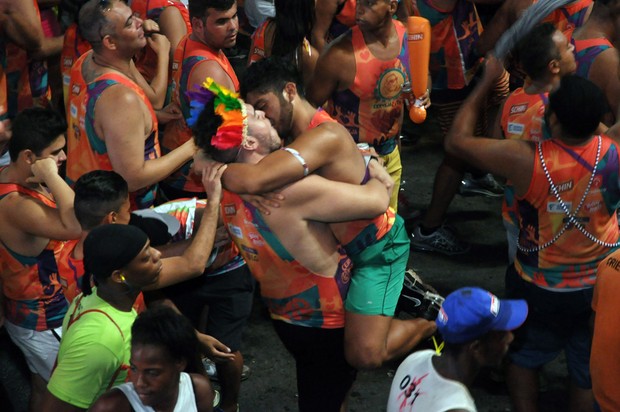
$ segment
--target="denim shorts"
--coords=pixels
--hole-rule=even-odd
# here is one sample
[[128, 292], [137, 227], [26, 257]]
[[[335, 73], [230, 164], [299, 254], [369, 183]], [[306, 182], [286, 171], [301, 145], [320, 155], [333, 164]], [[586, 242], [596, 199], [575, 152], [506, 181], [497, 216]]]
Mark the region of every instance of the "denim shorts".
[[509, 353], [509, 359], [515, 364], [524, 368], [537, 369], [553, 360], [564, 350], [566, 356], [569, 375], [574, 384], [583, 389], [592, 388], [589, 366], [592, 337], [589, 324], [592, 313], [591, 307], [593, 288], [582, 289], [570, 292], [555, 292], [544, 289], [522, 279], [511, 264], [506, 271], [506, 296], [511, 299], [524, 299], [528, 302], [529, 310], [527, 321], [515, 332], [515, 340]]

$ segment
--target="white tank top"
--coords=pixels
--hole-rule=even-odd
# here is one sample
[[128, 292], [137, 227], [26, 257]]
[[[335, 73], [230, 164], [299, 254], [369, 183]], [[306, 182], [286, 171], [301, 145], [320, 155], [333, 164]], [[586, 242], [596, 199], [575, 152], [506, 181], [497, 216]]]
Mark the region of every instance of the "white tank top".
[[471, 412], [476, 412], [476, 406], [466, 386], [459, 382], [442, 377], [435, 369], [432, 363], [432, 359], [435, 354], [434, 350], [424, 350], [409, 355], [401, 364], [397, 370], [391, 386], [387, 407], [387, 412], [440, 412], [459, 409]]
[[[197, 412], [196, 400], [190, 375], [181, 371], [179, 383], [179, 390], [174, 412]], [[133, 409], [136, 412], [155, 412], [152, 407], [143, 405], [131, 382], [128, 382], [115, 387], [124, 393]]]

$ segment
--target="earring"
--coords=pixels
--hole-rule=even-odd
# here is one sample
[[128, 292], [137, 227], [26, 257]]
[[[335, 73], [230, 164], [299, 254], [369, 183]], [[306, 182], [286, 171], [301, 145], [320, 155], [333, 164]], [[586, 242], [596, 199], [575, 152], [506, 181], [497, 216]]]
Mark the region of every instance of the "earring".
[[121, 281], [121, 282], [125, 282], [125, 278], [124, 275], [120, 274], [119, 277]]

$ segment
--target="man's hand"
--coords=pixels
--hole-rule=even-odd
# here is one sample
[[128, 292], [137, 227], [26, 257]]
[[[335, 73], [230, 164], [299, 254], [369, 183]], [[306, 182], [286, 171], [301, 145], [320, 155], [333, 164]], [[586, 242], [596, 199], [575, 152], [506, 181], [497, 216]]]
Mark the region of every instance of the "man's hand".
[[58, 175], [58, 168], [55, 160], [51, 158], [37, 159], [31, 166], [31, 171], [34, 175], [27, 179], [27, 182], [32, 183], [45, 183], [52, 176]]
[[165, 124], [173, 120], [176, 120], [182, 118], [182, 113], [178, 105], [174, 103], [171, 103], [166, 106], [160, 110], [156, 110], [156, 116], [159, 124]]
[[426, 109], [428, 109], [431, 105], [430, 93], [429, 89], [426, 89], [426, 92], [415, 100], [420, 100], [422, 106]]
[[222, 198], [222, 192], [221, 177], [223, 173], [226, 169], [228, 165], [224, 164], [216, 169], [203, 170], [202, 175], [202, 182], [209, 202], [215, 202], [219, 204]]
[[376, 179], [383, 183], [390, 192], [394, 188], [394, 181], [385, 168], [381, 165], [379, 161], [374, 161], [374, 159], [371, 159], [368, 165], [369, 174], [371, 178]]
[[247, 194], [245, 195], [241, 195], [241, 197], [244, 201], [248, 202], [258, 209], [261, 214], [268, 215], [271, 213], [270, 208], [279, 208], [281, 202], [285, 200], [285, 197], [280, 193], [276, 191], [258, 195], [253, 195]]
[[485, 63], [483, 76], [483, 80], [494, 81], [500, 77], [504, 72], [504, 64], [493, 55], [489, 54], [485, 59]]
[[235, 356], [228, 347], [215, 338], [209, 335], [198, 333], [197, 336], [201, 345], [202, 345], [206, 355], [215, 362], [226, 362], [234, 360]]

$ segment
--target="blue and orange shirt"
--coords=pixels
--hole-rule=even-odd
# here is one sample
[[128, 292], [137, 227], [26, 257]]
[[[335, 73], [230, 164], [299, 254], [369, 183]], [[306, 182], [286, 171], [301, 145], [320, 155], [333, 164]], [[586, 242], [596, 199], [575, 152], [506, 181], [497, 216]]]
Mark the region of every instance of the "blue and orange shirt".
[[[191, 34], [187, 34], [180, 42], [175, 52], [172, 68], [172, 101], [180, 106], [183, 118], [171, 122], [167, 125], [162, 141], [162, 147], [165, 154], [175, 149], [192, 138], [193, 134], [186, 122], [190, 117], [190, 99], [187, 93], [201, 86], [188, 84], [192, 73], [199, 63], [206, 61], [214, 61], [218, 63], [231, 79], [234, 85], [234, 91], [239, 92], [239, 82], [232, 66], [222, 50], [214, 51], [205, 44], [190, 38]], [[184, 164], [180, 169], [165, 180], [166, 184], [173, 188], [189, 192], [204, 193], [204, 188], [199, 177], [191, 172], [191, 161]]]
[[225, 191], [221, 204], [223, 219], [233, 239], [247, 263], [252, 274], [260, 284], [260, 291], [272, 318], [300, 326], [328, 329], [344, 328], [344, 304], [350, 283], [352, 263], [341, 248], [338, 267], [335, 274], [317, 274], [302, 266], [286, 249], [264, 221], [257, 209], [250, 204], [243, 201], [238, 195]]
[[432, 90], [439, 90], [451, 89], [456, 90], [462, 89], [471, 82], [483, 59], [476, 54], [474, 48], [482, 32], [482, 26], [474, 3], [469, 1], [457, 0], [453, 10], [441, 10], [435, 7], [430, 0], [419, 0], [417, 4], [420, 15], [429, 20], [431, 27], [431, 45], [429, 69], [432, 79]]
[[[575, 29], [583, 25], [589, 15], [593, 5], [593, 0], [576, 0], [562, 7], [558, 8], [543, 19], [542, 23], [548, 22], [553, 24], [557, 29], [563, 32], [563, 33], [569, 41], [572, 39], [572, 35]], [[535, 3], [539, 0], [535, 0], [534, 3]]]
[[356, 69], [354, 81], [347, 90], [335, 91], [330, 97], [327, 110], [333, 118], [346, 127], [356, 142], [363, 142], [372, 145], [380, 155], [386, 155], [392, 152], [396, 145], [403, 118], [403, 99], [401, 91], [404, 83], [408, 81], [408, 71], [403, 62], [402, 55], [406, 54], [405, 28], [403, 24], [398, 21], [394, 21], [399, 41], [402, 46], [400, 54], [392, 59], [386, 60], [381, 60], [372, 55], [365, 42], [361, 30], [357, 26], [351, 29], [351, 36], [355, 59]]
[[575, 47], [574, 51], [577, 67], [576, 74], [581, 77], [588, 79], [591, 66], [594, 61], [599, 54], [608, 49], [614, 46], [605, 38], [586, 39], [580, 40], [573, 38], [571, 41]]
[[[539, 286], [557, 289], [568, 289], [594, 286], [597, 266], [604, 257], [615, 249], [600, 244], [590, 239], [570, 222], [558, 198], [553, 194], [540, 159], [537, 153], [532, 179], [526, 195], [517, 198], [520, 223], [519, 244], [515, 266], [521, 277]], [[565, 206], [574, 214], [580, 203], [582, 204], [575, 217], [585, 230], [602, 242], [613, 244], [618, 241], [619, 233], [616, 210], [620, 204], [620, 185], [618, 179], [620, 168], [617, 145], [604, 135], [600, 140], [600, 158], [589, 191], [587, 188], [591, 178], [599, 145], [599, 140], [596, 136], [583, 146], [568, 146], [556, 139], [547, 140], [541, 143], [543, 155], [547, 168]], [[557, 235], [567, 225], [565, 231], [554, 241]], [[537, 249], [551, 241], [548, 247]], [[535, 251], [525, 251], [521, 249], [532, 249]]]
[[252, 44], [253, 48], [250, 52], [249, 59], [249, 64], [254, 63], [267, 57], [266, 51], [265, 40], [267, 27], [276, 22], [271, 18], [267, 18], [253, 33], [251, 37], [252, 39]]
[[[92, 52], [88, 52], [80, 57], [73, 67], [71, 73], [69, 108], [67, 115], [68, 126], [67, 135], [67, 160], [66, 173], [67, 181], [72, 185], [82, 174], [95, 170], [113, 170], [105, 142], [96, 132], [94, 128], [95, 106], [98, 99], [108, 87], [119, 84], [135, 92], [142, 100], [150, 112], [152, 124], [152, 131], [145, 141], [144, 156], [145, 161], [155, 159], [161, 156], [158, 135], [158, 122], [152, 106], [142, 89], [134, 82], [120, 73], [105, 73], [87, 85], [82, 76], [82, 65], [85, 59], [90, 56]], [[130, 198], [132, 210], [150, 207], [154, 202], [157, 189], [157, 183], [131, 193]]]
[[354, 27], [356, 24], [356, 4], [357, 0], [343, 0], [339, 5], [335, 16], [328, 30], [328, 41], [332, 40], [344, 33], [350, 28]]
[[[10, 249], [0, 241], [0, 278], [2, 282], [2, 292], [5, 297], [4, 306], [6, 319], [16, 325], [26, 329], [42, 331], [60, 327], [68, 308], [67, 302], [63, 294], [61, 286], [58, 280], [58, 270], [57, 259], [65, 243], [58, 240], [50, 240], [42, 252], [37, 256], [24, 256]], [[43, 194], [16, 184], [0, 183], [0, 202], [6, 195], [16, 192], [21, 195], [31, 197], [52, 208], [56, 208], [55, 202]]]

